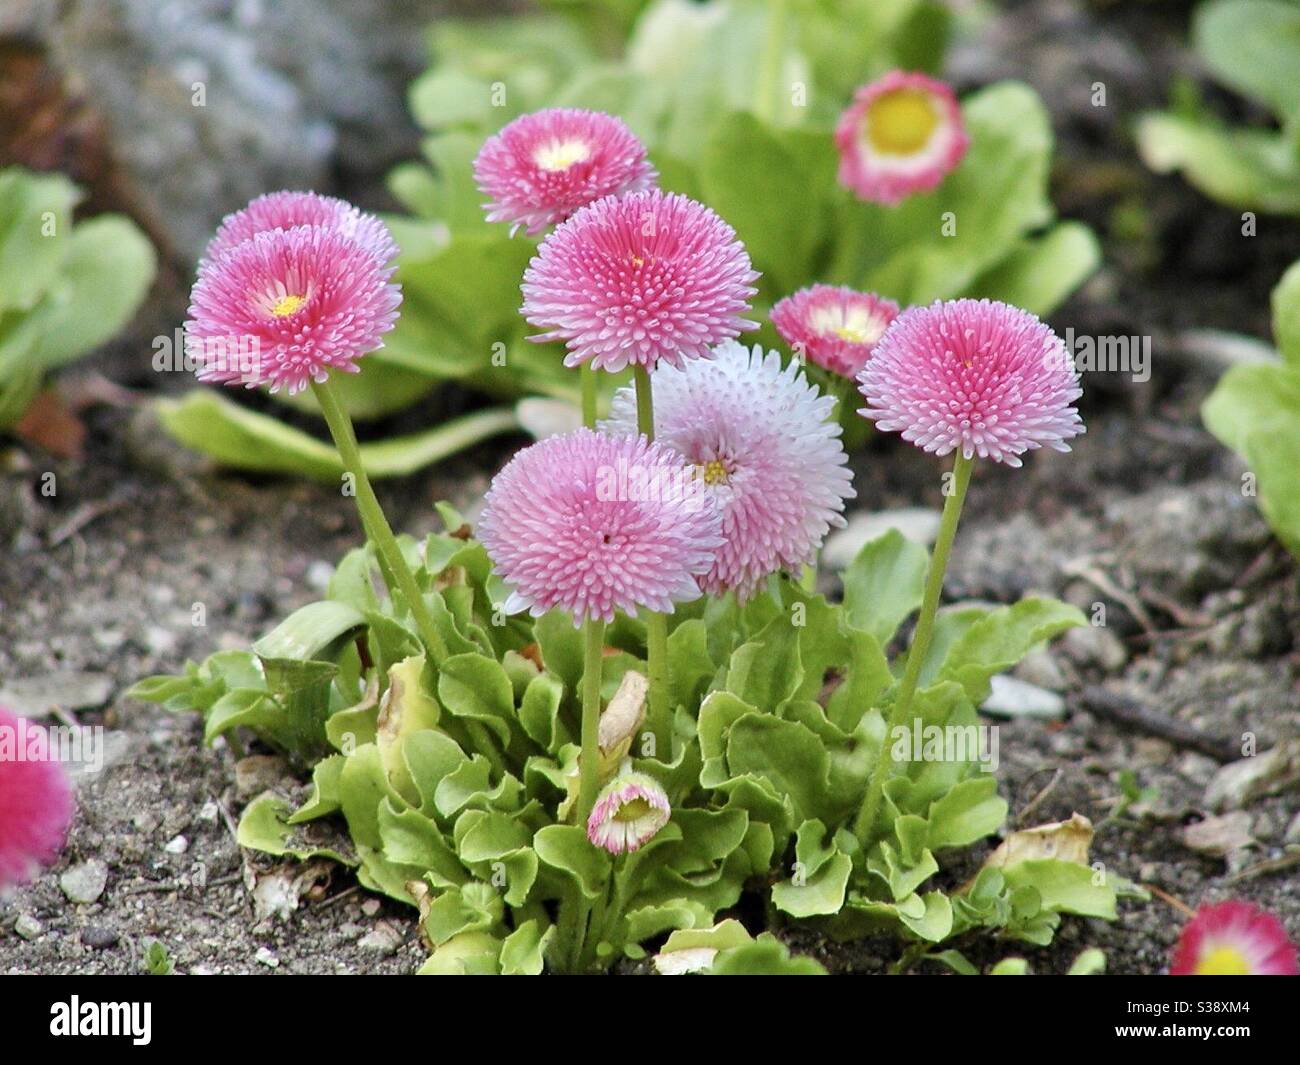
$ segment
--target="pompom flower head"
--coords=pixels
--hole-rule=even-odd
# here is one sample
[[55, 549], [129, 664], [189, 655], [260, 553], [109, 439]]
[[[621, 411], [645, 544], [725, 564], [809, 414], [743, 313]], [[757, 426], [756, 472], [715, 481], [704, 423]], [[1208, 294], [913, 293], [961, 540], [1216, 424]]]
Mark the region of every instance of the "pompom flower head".
[[1248, 903], [1240, 901], [1228, 901], [1220, 904], [1202, 906], [1184, 928], [1174, 952], [1170, 971], [1172, 975], [1300, 975], [1296, 950], [1278, 919]]
[[641, 191], [653, 186], [658, 175], [647, 159], [645, 147], [621, 120], [605, 113], [559, 107], [526, 114], [514, 120], [485, 142], [474, 162], [474, 177], [481, 192], [488, 197], [488, 222], [506, 221], [525, 228], [529, 236], [565, 219], [579, 209], [606, 196]]
[[851, 379], [862, 369], [880, 338], [900, 311], [896, 302], [873, 294], [861, 292], [845, 287], [818, 284], [802, 289], [778, 302], [772, 309], [770, 317], [773, 325], [794, 351], [829, 372]]
[[720, 543], [720, 517], [707, 494], [697, 491], [693, 472], [671, 448], [636, 437], [609, 436], [585, 429], [549, 438], [520, 451], [492, 481], [477, 531], [499, 574], [513, 590], [505, 609], [511, 613], [527, 608], [536, 617], [555, 607], [571, 613], [576, 625], [591, 619], [613, 620], [615, 610], [671, 612], [674, 603], [699, 598], [698, 576], [707, 570]]
[[1081, 394], [1077, 372], [1062, 341], [1033, 314], [1000, 302], [963, 299], [907, 309], [889, 326], [857, 380], [868, 407], [859, 412], [886, 431], [900, 431], [904, 439], [940, 456], [957, 449], [968, 459], [976, 455], [1020, 467], [1023, 452], [1044, 446], [1068, 452], [1067, 440], [1086, 431], [1073, 404]]
[[310, 192], [284, 190], [263, 195], [252, 200], [244, 209], [227, 216], [206, 248], [200, 269], [207, 269], [224, 254], [260, 233], [311, 225], [333, 230], [351, 239], [368, 251], [381, 263], [386, 264], [397, 255], [398, 249], [388, 229], [381, 220], [343, 200]]
[[671, 812], [668, 797], [657, 781], [643, 774], [629, 773], [616, 778], [601, 792], [588, 819], [587, 834], [591, 843], [615, 855], [636, 851], [660, 831], [669, 820]]
[[43, 735], [38, 750], [31, 741], [44, 731], [0, 708], [0, 890], [28, 882], [39, 867], [52, 863], [62, 849], [73, 812], [73, 799], [70, 784], [60, 764], [52, 759]]
[[[779, 354], [729, 341], [715, 348], [712, 359], [693, 361], [680, 368], [661, 365], [653, 374], [656, 438], [682, 454], [696, 469], [700, 484], [715, 497], [722, 516], [723, 545], [701, 583], [707, 593], [721, 594], [732, 588], [742, 601], [751, 597], [768, 575], [780, 569], [795, 570], [812, 561], [831, 525], [843, 525], [844, 500], [854, 496], [838, 422], [832, 419], [835, 401], [810, 385], [795, 363], [782, 367]], [[616, 392], [605, 429], [628, 434], [636, 432], [636, 399], [632, 387]]]
[[193, 290], [186, 329], [186, 354], [194, 353], [200, 380], [248, 386], [269, 385], [272, 391], [300, 392], [311, 381], [323, 382], [331, 370], [356, 372], [358, 358], [382, 346], [382, 337], [395, 323], [401, 292], [389, 279], [392, 271], [377, 260], [375, 252], [335, 229], [315, 224], [259, 232], [203, 266]]
[[960, 162], [969, 145], [957, 100], [948, 85], [922, 74], [895, 70], [859, 89], [836, 125], [835, 139], [841, 157], [837, 180], [863, 200], [893, 206], [912, 194], [932, 190]]
[[617, 371], [630, 364], [651, 367], [661, 360], [675, 366], [688, 359], [707, 356], [710, 347], [757, 325], [740, 317], [747, 309], [758, 276], [734, 230], [707, 207], [688, 198], [655, 190], [599, 200], [560, 225], [543, 243], [524, 274], [522, 313], [530, 323], [550, 331], [530, 338], [537, 341], [564, 340], [569, 350], [564, 363], [570, 367], [589, 362], [594, 368]]

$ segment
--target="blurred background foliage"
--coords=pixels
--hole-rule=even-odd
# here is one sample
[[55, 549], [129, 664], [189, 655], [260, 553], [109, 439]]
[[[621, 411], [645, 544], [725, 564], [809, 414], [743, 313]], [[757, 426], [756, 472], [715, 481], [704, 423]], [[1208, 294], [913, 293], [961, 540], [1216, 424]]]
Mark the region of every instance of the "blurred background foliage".
[[[401, 319], [384, 348], [364, 360], [362, 373], [342, 381], [354, 417], [375, 420], [409, 407], [451, 381], [502, 402], [533, 394], [576, 400], [577, 377], [563, 368], [560, 345], [530, 343], [519, 311], [520, 278], [538, 242], [485, 222], [471, 163], [486, 137], [522, 113], [548, 106], [586, 107], [620, 115], [645, 142], [665, 188], [705, 201], [737, 229], [763, 276], [754, 316], [764, 321], [772, 302], [819, 280], [878, 291], [905, 304], [961, 295], [995, 296], [1047, 314], [1091, 274], [1100, 259], [1096, 241], [1085, 226], [1057, 221], [1046, 187], [1054, 142], [1047, 113], [1034, 91], [1017, 82], [994, 83], [962, 101], [973, 145], [964, 162], [938, 189], [893, 209], [858, 202], [835, 182], [834, 122], [857, 86], [898, 67], [938, 73], [956, 21], [950, 5], [929, 0], [549, 0], [520, 15], [439, 22], [430, 29], [430, 68], [410, 86], [409, 108], [424, 133], [420, 158], [394, 167], [387, 185], [406, 212], [386, 217], [402, 247], [398, 275], [405, 294]], [[312, 436], [210, 389], [200, 390], [160, 405], [163, 422], [175, 436], [231, 465], [333, 478]], [[514, 425], [507, 411], [494, 411], [372, 446], [367, 456], [377, 477], [405, 472]], [[778, 339], [767, 325], [752, 340], [776, 347]], [[308, 409], [312, 401], [301, 396], [282, 402]]]

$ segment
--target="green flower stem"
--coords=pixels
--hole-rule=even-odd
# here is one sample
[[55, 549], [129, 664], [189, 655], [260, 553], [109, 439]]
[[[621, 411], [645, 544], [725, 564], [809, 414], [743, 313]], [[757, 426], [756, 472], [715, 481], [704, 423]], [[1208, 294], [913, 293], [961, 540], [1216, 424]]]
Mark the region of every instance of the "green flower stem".
[[[655, 740], [655, 757], [668, 762], [672, 761], [671, 714], [668, 704], [667, 645], [667, 616], [660, 613], [648, 613], [646, 617], [648, 700], [648, 723]], [[638, 431], [651, 441], [655, 439], [652, 384], [650, 374], [644, 366], [636, 365], [634, 372]]]
[[364, 529], [382, 561], [381, 567], [392, 596], [404, 600], [414, 619], [433, 663], [439, 666], [447, 657], [446, 646], [435, 626], [431, 615], [374, 492], [363, 465], [360, 451], [351, 420], [339, 400], [332, 381], [328, 379], [324, 382], [312, 382], [312, 387], [345, 468], [354, 477], [356, 492], [355, 498]]
[[583, 424], [588, 428], [595, 428], [597, 417], [597, 381], [596, 372], [589, 362], [585, 362], [580, 365], [581, 405]]
[[582, 700], [579, 802], [577, 809], [579, 826], [585, 831], [587, 820], [595, 804], [599, 788], [600, 755], [598, 737], [601, 702], [600, 696], [605, 625], [603, 621], [589, 620], [584, 623], [584, 669], [582, 683]]
[[904, 674], [882, 738], [876, 765], [854, 827], [855, 834], [865, 849], [881, 803], [886, 774], [889, 766], [890, 736], [895, 728], [906, 723], [923, 664], [930, 644], [945, 573], [970, 478], [973, 462], [958, 452], [953, 469], [953, 492], [946, 498], [935, 548], [928, 567], [920, 611], [908, 654]]

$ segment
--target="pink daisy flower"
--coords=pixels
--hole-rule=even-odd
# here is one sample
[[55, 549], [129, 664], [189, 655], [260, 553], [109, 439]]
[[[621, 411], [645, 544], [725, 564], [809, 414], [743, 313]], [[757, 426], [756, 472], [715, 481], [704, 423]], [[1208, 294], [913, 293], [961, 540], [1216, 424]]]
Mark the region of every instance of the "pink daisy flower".
[[389, 281], [392, 271], [379, 262], [373, 252], [333, 229], [313, 225], [259, 232], [202, 269], [193, 290], [186, 329], [186, 350], [199, 362], [199, 379], [230, 384], [269, 385], [273, 393], [284, 387], [291, 394], [304, 389], [311, 380], [323, 382], [331, 369], [356, 373], [358, 358], [382, 346], [382, 336], [394, 326], [401, 297], [399, 287]]
[[224, 254], [260, 233], [278, 229], [286, 230], [305, 225], [319, 226], [336, 231], [356, 242], [385, 264], [397, 256], [398, 249], [386, 225], [378, 218], [341, 199], [308, 192], [284, 190], [263, 195], [252, 200], [243, 210], [227, 215], [206, 248], [200, 270], [207, 268]]
[[1068, 452], [1067, 440], [1086, 431], [1073, 404], [1082, 394], [1076, 369], [1062, 341], [1033, 314], [997, 301], [962, 299], [907, 309], [890, 325], [857, 380], [868, 407], [859, 412], [886, 431], [900, 431], [904, 439], [940, 456], [959, 448], [966, 459], [976, 455], [1020, 467], [1023, 452], [1044, 446]]
[[772, 309], [770, 317], [773, 325], [795, 352], [834, 374], [851, 379], [861, 370], [885, 330], [899, 313], [899, 305], [892, 300], [844, 287], [817, 284], [800, 290], [778, 302]]
[[709, 347], [757, 325], [738, 316], [747, 311], [757, 275], [733, 229], [708, 208], [688, 198], [655, 190], [599, 200], [562, 223], [543, 243], [524, 274], [522, 313], [530, 323], [550, 330], [529, 339], [537, 341], [565, 340], [569, 351], [564, 364], [571, 367], [587, 362], [597, 369], [617, 371], [630, 364], [651, 367], [661, 360], [678, 367], [686, 359], [708, 356]]
[[834, 135], [840, 155], [838, 181], [862, 200], [893, 206], [912, 194], [932, 190], [960, 162], [969, 145], [956, 96], [948, 85], [919, 73], [895, 70], [858, 90], [852, 104], [842, 113]]
[[64, 844], [74, 808], [71, 786], [60, 764], [51, 758], [46, 731], [0, 708], [0, 890], [28, 882], [40, 866], [50, 864], [56, 859]]
[[1300, 975], [1296, 949], [1276, 917], [1243, 901], [1229, 901], [1218, 904], [1201, 906], [1183, 930], [1174, 952], [1170, 971], [1171, 975]]
[[515, 119], [485, 142], [474, 162], [474, 177], [481, 192], [489, 198], [487, 219], [491, 222], [507, 221], [533, 235], [549, 225], [563, 221], [580, 208], [606, 196], [640, 191], [653, 187], [658, 175], [646, 157], [646, 148], [621, 120], [604, 113], [577, 109], [559, 108], [537, 111]]
[[670, 613], [674, 603], [693, 600], [701, 595], [696, 577], [707, 570], [720, 543], [719, 517], [708, 496], [697, 489], [693, 472], [673, 450], [640, 437], [611, 437], [586, 429], [548, 438], [519, 452], [492, 481], [477, 531], [499, 574], [512, 590], [504, 608], [511, 613], [527, 608], [535, 617], [557, 607], [571, 614], [576, 626], [589, 619], [613, 620], [616, 610], [631, 614], [640, 609]]
[[588, 818], [587, 833], [591, 843], [615, 855], [636, 851], [658, 833], [670, 819], [670, 804], [664, 789], [651, 777], [637, 773], [628, 773], [615, 779], [603, 789]]
[[[707, 593], [722, 594], [731, 588], [742, 602], [751, 597], [769, 575], [779, 570], [796, 570], [813, 561], [830, 527], [845, 525], [842, 515], [845, 500], [854, 496], [838, 421], [833, 419], [835, 400], [810, 385], [795, 363], [782, 367], [779, 354], [729, 341], [715, 348], [712, 359], [693, 361], [680, 368], [661, 365], [653, 374], [656, 438], [682, 454], [695, 468], [703, 489], [714, 496], [722, 515], [723, 544], [700, 584]], [[635, 389], [626, 386], [615, 394], [605, 430], [626, 434], [636, 433]]]

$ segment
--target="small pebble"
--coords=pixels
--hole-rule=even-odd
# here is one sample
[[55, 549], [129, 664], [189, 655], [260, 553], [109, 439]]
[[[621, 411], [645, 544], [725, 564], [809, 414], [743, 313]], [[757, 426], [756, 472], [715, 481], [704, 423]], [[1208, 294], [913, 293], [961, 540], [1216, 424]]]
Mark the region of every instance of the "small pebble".
[[105, 890], [108, 874], [108, 869], [105, 863], [97, 859], [93, 859], [73, 866], [61, 875], [59, 883], [66, 897], [72, 902], [78, 904], [88, 904], [96, 901]]
[[14, 931], [21, 938], [28, 941], [37, 940], [44, 932], [44, 928], [40, 921], [28, 914], [20, 914], [14, 924]]
[[377, 899], [368, 899], [362, 904], [361, 909], [364, 914], [369, 917], [373, 917], [377, 915], [381, 908], [381, 902]]
[[259, 947], [255, 954], [254, 958], [256, 962], [270, 968], [277, 968], [280, 964], [279, 960], [271, 950], [265, 947]]
[[81, 934], [81, 940], [83, 944], [93, 949], [107, 949], [117, 945], [120, 937], [116, 931], [106, 926], [92, 925], [85, 928]]
[[164, 851], [169, 854], [178, 855], [184, 854], [187, 850], [189, 845], [187, 838], [183, 835], [177, 835], [168, 842], [164, 847]]

